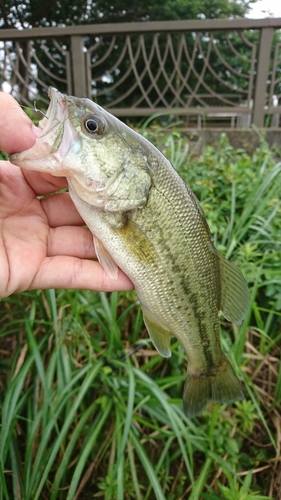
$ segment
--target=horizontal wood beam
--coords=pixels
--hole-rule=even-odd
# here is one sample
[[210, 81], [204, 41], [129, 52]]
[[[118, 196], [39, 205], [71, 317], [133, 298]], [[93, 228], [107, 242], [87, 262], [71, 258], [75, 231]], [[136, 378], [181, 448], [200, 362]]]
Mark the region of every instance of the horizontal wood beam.
[[20, 39], [29, 38], [44, 38], [57, 36], [86, 35], [122, 34], [164, 32], [205, 31], [211, 30], [214, 31], [239, 30], [259, 29], [268, 27], [276, 29], [281, 28], [281, 18], [268, 18], [266, 19], [218, 19], [171, 21], [135, 22], [129, 23], [105, 23], [74, 26], [74, 25], [62, 27], [43, 27], [19, 30], [17, 29], [4, 29], [0, 30], [0, 40]]

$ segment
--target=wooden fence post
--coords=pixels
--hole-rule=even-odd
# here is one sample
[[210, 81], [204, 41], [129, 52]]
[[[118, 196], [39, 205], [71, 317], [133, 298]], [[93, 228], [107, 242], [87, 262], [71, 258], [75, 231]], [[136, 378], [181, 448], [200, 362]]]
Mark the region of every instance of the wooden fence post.
[[72, 70], [73, 88], [73, 92], [75, 96], [80, 97], [86, 97], [86, 91], [87, 93], [86, 84], [86, 79], [85, 58], [85, 54], [83, 50], [84, 45], [83, 42], [83, 36], [79, 35], [71, 35], [71, 64]]
[[253, 116], [252, 123], [257, 127], [264, 127], [264, 120], [266, 100], [266, 95], [267, 81], [269, 73], [271, 51], [272, 47], [272, 41], [273, 37], [274, 29], [270, 27], [271, 28], [261, 28], [260, 40], [258, 56], [257, 75], [255, 93], [254, 99]]

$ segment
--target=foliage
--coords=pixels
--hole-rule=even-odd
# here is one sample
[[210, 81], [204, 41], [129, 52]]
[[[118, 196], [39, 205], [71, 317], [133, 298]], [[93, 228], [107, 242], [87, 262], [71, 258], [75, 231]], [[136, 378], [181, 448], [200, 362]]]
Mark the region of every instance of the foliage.
[[220, 406], [212, 404], [196, 419], [187, 419], [182, 412], [181, 397], [186, 368], [186, 358], [178, 341], [172, 344], [172, 358], [165, 360], [159, 356], [149, 341], [134, 292], [105, 294], [86, 291], [57, 290], [26, 292], [1, 301], [0, 334], [1, 343], [0, 388], [2, 422], [0, 446], [0, 500], [81, 500], [93, 498], [152, 500], [220, 500], [266, 500], [278, 498], [278, 478], [280, 474], [280, 439], [281, 367], [279, 358], [281, 337], [280, 287], [281, 209], [280, 205], [281, 165], [276, 159], [276, 153], [261, 139], [261, 145], [251, 156], [241, 149], [234, 150], [223, 135], [217, 147], [208, 147], [200, 154], [189, 151], [183, 134], [174, 127], [164, 131], [153, 125], [150, 130], [142, 130], [171, 160], [201, 200], [218, 248], [239, 265], [249, 283], [252, 302], [246, 318], [240, 329], [222, 320], [222, 342], [224, 350], [228, 352], [245, 387], [246, 400], [234, 405]]
[[166, 0], [159, 2], [152, 0], [140, 0], [136, 1], [126, 0], [115, 0], [111, 2], [100, 0], [91, 1], [85, 0], [52, 0], [43, 3], [38, 0], [34, 0], [24, 3], [12, 0], [2, 0], [1, 5], [3, 17], [0, 28], [10, 28], [15, 27], [27, 28], [43, 26], [70, 25], [98, 23], [106, 23], [163, 20], [194, 19], [202, 17], [211, 19], [215, 18], [244, 17], [249, 10], [251, 4], [257, 0], [243, 0], [239, 1], [221, 0], [202, 0], [195, 2], [191, 0]]
[[7, 159], [7, 155], [2, 151], [0, 149], [0, 160], [6, 160]]

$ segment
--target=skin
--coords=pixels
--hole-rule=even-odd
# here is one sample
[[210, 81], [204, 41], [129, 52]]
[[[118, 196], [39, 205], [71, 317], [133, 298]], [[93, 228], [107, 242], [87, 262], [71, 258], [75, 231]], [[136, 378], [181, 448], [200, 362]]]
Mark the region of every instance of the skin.
[[[37, 196], [48, 195], [68, 186], [65, 178], [52, 177], [52, 175], [23, 170], [7, 161], [0, 161], [0, 297], [6, 297], [16, 292], [35, 289], [64, 288], [89, 289], [103, 291], [129, 290], [134, 287], [128, 277], [120, 269], [117, 280], [110, 279], [100, 264], [92, 260], [96, 258], [94, 250], [92, 235], [88, 229], [83, 227], [84, 223], [67, 193], [56, 194], [39, 200]], [[31, 147], [36, 141], [35, 127], [19, 105], [9, 94], [0, 92], [0, 149], [9, 154], [23, 151]]]

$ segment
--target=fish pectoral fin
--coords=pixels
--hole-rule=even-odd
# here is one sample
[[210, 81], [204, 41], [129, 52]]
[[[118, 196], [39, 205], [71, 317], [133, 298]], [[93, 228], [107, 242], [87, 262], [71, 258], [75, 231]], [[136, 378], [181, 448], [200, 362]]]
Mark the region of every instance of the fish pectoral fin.
[[103, 267], [105, 271], [111, 279], [116, 280], [117, 280], [118, 276], [118, 267], [117, 265], [108, 251], [105, 247], [100, 240], [95, 237], [93, 238], [94, 242], [95, 252], [100, 263]]
[[220, 263], [221, 287], [221, 302], [220, 309], [226, 319], [238, 325], [241, 324], [249, 306], [250, 300], [247, 284], [240, 270], [232, 263], [228, 261], [219, 253]]
[[145, 325], [147, 329], [153, 343], [158, 352], [164, 357], [171, 357], [171, 351], [170, 342], [172, 334], [157, 323], [152, 320], [146, 316], [143, 312], [143, 317]]
[[231, 365], [224, 354], [221, 364], [210, 374], [203, 372], [193, 372], [188, 370], [183, 393], [183, 404], [184, 414], [190, 418], [199, 414], [206, 406], [209, 401], [213, 401], [220, 404], [244, 400], [244, 395], [240, 383], [235, 374]]
[[138, 261], [146, 265], [151, 265], [157, 258], [157, 254], [151, 242], [141, 230], [136, 223], [129, 219], [128, 219], [126, 223], [123, 227], [117, 228], [115, 230], [125, 243], [130, 252], [134, 257]]

